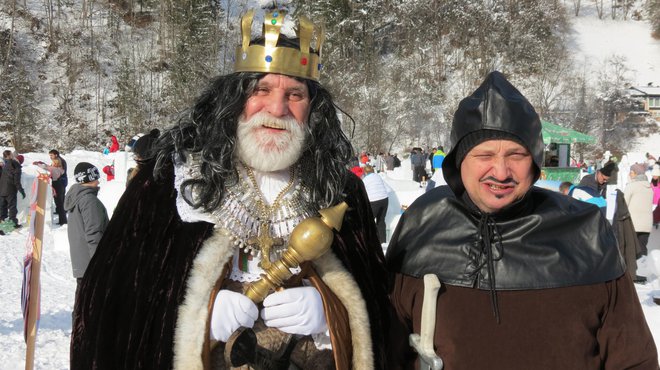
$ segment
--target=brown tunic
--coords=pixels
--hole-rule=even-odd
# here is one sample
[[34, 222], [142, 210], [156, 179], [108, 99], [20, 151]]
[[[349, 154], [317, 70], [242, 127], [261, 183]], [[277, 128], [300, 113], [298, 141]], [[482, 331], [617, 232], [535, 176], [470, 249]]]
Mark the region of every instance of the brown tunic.
[[[493, 313], [489, 291], [448, 285], [443, 284], [438, 294], [434, 347], [445, 364], [444, 370], [476, 369], [503, 370], [557, 369], [568, 370], [584, 370], [659, 369], [656, 347], [646, 322], [633, 284], [629, 275], [625, 274], [616, 280], [597, 284], [548, 289], [505, 291], [497, 291], [501, 323], [497, 323]], [[400, 274], [396, 274], [391, 297], [400, 324], [392, 328], [391, 339], [394, 347], [389, 351], [393, 368], [404, 369], [415, 369], [417, 357], [407, 342], [409, 333], [420, 333], [423, 292], [423, 280]]]

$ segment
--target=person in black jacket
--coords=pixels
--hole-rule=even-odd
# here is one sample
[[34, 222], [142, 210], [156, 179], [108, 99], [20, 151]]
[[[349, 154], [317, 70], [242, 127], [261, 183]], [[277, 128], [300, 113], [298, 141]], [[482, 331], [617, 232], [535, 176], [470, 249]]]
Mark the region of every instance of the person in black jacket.
[[616, 163], [612, 161], [608, 161], [603, 167], [592, 174], [584, 176], [579, 182], [579, 186], [583, 186], [591, 188], [599, 194], [604, 198], [606, 198], [607, 185], [611, 177], [615, 175], [618, 170]]
[[67, 223], [67, 216], [66, 212], [64, 208], [64, 202], [66, 190], [68, 184], [67, 169], [67, 164], [65, 160], [60, 155], [59, 150], [53, 149], [48, 152], [51, 160], [59, 159], [60, 162], [63, 169], [63, 173], [57, 180], [53, 180], [51, 184], [54, 190], [54, 200], [56, 208], [56, 212], [58, 215], [58, 225], [63, 225]]
[[21, 165], [18, 161], [14, 159], [11, 151], [6, 149], [3, 153], [3, 160], [2, 173], [0, 176], [0, 219], [3, 221], [8, 218], [13, 223], [15, 227], [20, 227], [17, 218], [17, 195], [19, 192], [24, 199], [26, 197], [25, 192], [21, 184], [21, 173], [22, 175]]

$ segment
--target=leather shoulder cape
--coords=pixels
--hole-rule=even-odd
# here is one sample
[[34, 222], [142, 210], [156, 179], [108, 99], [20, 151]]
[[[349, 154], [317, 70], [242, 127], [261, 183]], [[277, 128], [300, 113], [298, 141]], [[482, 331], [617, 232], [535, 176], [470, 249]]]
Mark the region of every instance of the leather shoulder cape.
[[[519, 207], [513, 214], [495, 215], [492, 219], [493, 239], [490, 246], [494, 249], [500, 239], [499, 249], [492, 251], [495, 282], [494, 288], [498, 290], [518, 290], [551, 288], [591, 284], [615, 279], [624, 273], [625, 268], [612, 228], [597, 207], [548, 190], [532, 187], [523, 200], [525, 207]], [[416, 200], [401, 217], [388, 248], [386, 260], [390, 271], [417, 277], [430, 273], [436, 274], [443, 283], [456, 286], [491, 289], [486, 259], [487, 255], [481, 240], [482, 215], [468, 207], [462, 200], [455, 197], [449, 187], [443, 186], [428, 192]]]
[[[204, 242], [213, 232], [214, 225], [204, 222], [184, 223], [177, 214], [173, 169], [169, 170], [165, 179], [156, 181], [152, 175], [154, 162], [145, 164], [130, 182], [115, 209], [111, 220], [90, 263], [80, 286], [74, 311], [71, 346], [71, 369], [171, 369], [173, 359], [173, 342], [178, 308], [182, 301], [194, 259]], [[385, 260], [378, 238], [364, 187], [356, 176], [349, 175], [345, 190], [345, 199], [349, 206], [340, 232], [335, 234], [332, 250], [356, 281], [366, 303], [369, 316], [376, 369], [385, 367], [385, 334], [388, 330], [389, 304], [387, 296]]]

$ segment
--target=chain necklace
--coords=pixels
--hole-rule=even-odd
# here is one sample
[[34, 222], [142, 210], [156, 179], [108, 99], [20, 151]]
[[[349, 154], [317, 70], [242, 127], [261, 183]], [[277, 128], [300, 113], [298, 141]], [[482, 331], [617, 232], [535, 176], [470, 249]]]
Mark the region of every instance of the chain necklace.
[[[237, 168], [237, 181], [225, 188], [225, 195], [221, 206], [210, 214], [217, 225], [229, 231], [235, 247], [241, 250], [243, 257], [249, 255], [261, 258], [260, 267], [269, 266], [273, 257], [278, 258], [284, 252], [290, 234], [295, 226], [306, 218], [318, 215], [318, 206], [311, 202], [311, 191], [303, 184], [299, 177], [300, 169], [291, 168], [289, 174], [289, 182], [279, 193], [272, 205], [268, 206], [264, 196], [259, 188], [253, 171], [243, 164], [244, 174]], [[237, 268], [244, 272], [248, 272], [247, 260], [241, 259]], [[257, 279], [260, 276], [255, 271]]]
[[273, 211], [280, 208], [280, 203], [283, 197], [291, 188], [295, 180], [295, 166], [291, 166], [289, 172], [289, 181], [286, 186], [282, 189], [276, 197], [271, 206], [268, 205], [264, 195], [258, 185], [253, 170], [248, 166], [242, 163], [255, 191], [258, 195], [256, 202], [258, 209], [258, 215], [259, 227], [258, 236], [249, 238], [247, 241], [249, 246], [258, 246], [262, 258], [260, 263], [260, 267], [265, 270], [269, 268], [271, 264], [270, 255], [271, 257], [271, 249], [275, 246], [283, 246], [284, 242], [282, 238], [275, 238], [271, 235], [270, 228], [273, 216]]

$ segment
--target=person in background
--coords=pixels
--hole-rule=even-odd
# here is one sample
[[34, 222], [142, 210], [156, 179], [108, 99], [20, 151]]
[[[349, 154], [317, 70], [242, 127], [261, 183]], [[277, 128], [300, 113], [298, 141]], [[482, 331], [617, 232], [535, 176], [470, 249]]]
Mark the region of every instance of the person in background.
[[142, 136], [145, 135], [142, 133], [138, 133], [131, 138], [126, 145], [125, 144], [124, 150], [128, 152], [132, 151], [136, 141]]
[[[386, 335], [391, 317], [383, 253], [362, 181], [346, 168], [354, 150], [343, 130], [330, 92], [319, 81], [321, 28], [305, 17], [298, 22], [283, 8], [263, 11], [250, 10], [241, 18], [242, 46], [238, 46], [233, 73], [215, 77], [186, 111], [182, 112], [176, 124], [160, 135], [153, 149], [155, 155], [144, 164], [128, 184], [81, 283], [72, 327], [71, 369], [228, 369], [227, 359], [237, 334], [254, 332], [258, 347], [243, 348], [258, 357], [243, 357], [247, 363], [277, 355], [282, 368], [333, 369], [385, 369]], [[283, 284], [286, 289], [265, 289], [263, 300], [244, 294], [256, 281], [264, 282], [263, 274], [281, 265], [296, 226], [319, 225], [318, 215], [336, 212], [337, 217], [326, 217], [336, 231], [319, 226], [330, 249], [319, 257], [288, 270], [294, 275]], [[262, 24], [263, 37], [249, 37], [258, 24]], [[319, 247], [316, 237], [306, 244], [306, 229], [302, 238], [308, 248]], [[292, 351], [279, 351], [291, 344]], [[310, 53], [308, 41], [316, 45]]]
[[373, 166], [374, 170], [375, 168], [376, 173], [384, 172], [386, 169], [386, 164], [384, 154], [383, 152], [379, 152], [374, 161], [375, 162]]
[[609, 162], [611, 162], [615, 164], [614, 168], [611, 172], [610, 176], [607, 182], [607, 185], [617, 185], [618, 183], [619, 171], [619, 167], [618, 163], [619, 161], [617, 157], [615, 156], [611, 156], [609, 160]]
[[433, 174], [435, 170], [433, 158], [437, 149], [438, 148], [434, 147], [430, 150], [428, 157], [428, 159], [430, 163], [431, 171], [431, 175]]
[[[66, 190], [63, 184], [60, 180], [64, 173], [64, 171], [61, 160], [58, 158], [53, 158], [50, 165], [48, 165], [40, 161], [34, 162], [34, 164], [48, 171], [51, 181], [51, 186], [53, 197], [56, 207], [55, 211], [58, 215], [58, 225], [62, 225], [67, 222], [66, 212], [63, 206], [64, 199]], [[61, 201], [61, 205], [59, 205], [60, 199]], [[60, 222], [64, 219], [64, 223]]]
[[[597, 207], [533, 185], [540, 176], [545, 148], [540, 118], [526, 98], [500, 73], [495, 71], [469, 96], [461, 101], [454, 115], [451, 132], [452, 147], [441, 166], [449, 187], [439, 187], [423, 194], [401, 216], [388, 247], [386, 258], [391, 275], [390, 294], [398, 319], [392, 326], [389, 366], [394, 369], [412, 369], [419, 360], [408, 341], [410, 333], [434, 332], [431, 347], [444, 362], [445, 369], [458, 370], [563, 369], [586, 370], [621, 369], [658, 370], [658, 353], [633, 284], [617, 247], [617, 240], [609, 223]], [[437, 296], [425, 301], [424, 276], [435, 275], [442, 284]], [[434, 328], [424, 327], [429, 321], [422, 319], [422, 306], [436, 306]]]
[[596, 170], [596, 172], [592, 174], [584, 176], [579, 182], [579, 186], [584, 186], [589, 187], [593, 189], [604, 198], [606, 198], [606, 190], [607, 184], [610, 178], [613, 174], [617, 167], [614, 162], [609, 161], [600, 169]]
[[392, 191], [392, 190], [374, 170], [373, 166], [367, 165], [364, 168], [364, 177], [362, 178], [370, 203], [372, 212], [375, 219], [379, 239], [381, 244], [386, 242], [386, 232], [385, 217], [387, 213], [388, 205], [388, 193]]
[[[63, 206], [66, 189], [68, 184], [67, 169], [67, 164], [65, 160], [56, 149], [49, 150], [49, 156], [52, 162], [51, 167], [59, 167], [62, 169], [60, 174], [53, 177], [53, 172], [51, 172], [53, 195], [56, 208], [56, 212], [58, 215], [58, 225], [63, 225], [67, 223], [67, 216]], [[59, 170], [55, 170], [56, 174], [60, 172]]]
[[605, 199], [598, 193], [593, 189], [589, 187], [583, 186], [576, 186], [572, 183], [567, 181], [568, 182], [562, 182], [559, 187], [559, 191], [563, 194], [567, 195], [575, 199], [596, 205], [600, 208], [604, 215], [606, 215], [607, 203]]
[[660, 201], [660, 165], [656, 164], [652, 166], [651, 175], [651, 187], [653, 191], [654, 196], [653, 197], [653, 205], [658, 206], [658, 205]]
[[657, 159], [654, 156], [647, 152], [645, 155], [646, 159], [646, 164], [648, 168], [648, 169], [652, 169], [654, 165], [658, 163]]
[[401, 166], [401, 162], [396, 153], [393, 156], [393, 167], [396, 168], [397, 168]]
[[127, 179], [129, 180], [133, 178], [137, 173], [141, 166], [149, 159], [153, 157], [153, 153], [152, 152], [153, 146], [160, 135], [160, 131], [158, 128], [154, 128], [147, 134], [141, 136], [134, 144], [132, 148], [134, 155], [134, 159], [136, 162], [136, 166], [128, 170], [128, 174]]
[[634, 283], [645, 284], [648, 279], [644, 276], [637, 275], [637, 261], [641, 248], [640, 242], [634, 227], [630, 211], [626, 202], [624, 194], [620, 189], [616, 189], [615, 207], [612, 218], [612, 224], [618, 243], [619, 249], [625, 261], [626, 271], [631, 277]]
[[74, 169], [74, 176], [76, 183], [66, 192], [64, 207], [68, 214], [68, 228], [67, 233], [69, 242], [73, 276], [77, 281], [76, 296], [80, 286], [80, 283], [90, 261], [94, 254], [109, 221], [105, 206], [98, 198], [100, 174], [98, 168], [87, 162], [79, 162]]
[[103, 173], [107, 174], [106, 175], [106, 179], [107, 181], [111, 181], [114, 180], [115, 175], [114, 172], [114, 161], [112, 164], [104, 166], [103, 169]]
[[640, 245], [640, 251], [638, 251], [638, 258], [648, 253], [647, 245], [653, 222], [652, 212], [653, 210], [653, 191], [650, 183], [645, 174], [646, 170], [646, 164], [640, 163], [636, 163], [630, 166], [629, 179], [624, 190], [624, 197], [631, 215], [632, 220]]
[[363, 166], [364, 166], [369, 163], [369, 156], [367, 152], [362, 152], [360, 156], [360, 165]]
[[105, 129], [104, 134], [108, 137], [109, 141], [109, 142], [106, 147], [107, 147], [107, 152], [112, 153], [117, 152], [119, 149], [119, 143], [117, 137], [109, 131]]
[[358, 165], [359, 166], [354, 166], [349, 170], [353, 173], [357, 176], [357, 177], [362, 178], [364, 174], [364, 169]]
[[413, 172], [413, 181], [420, 182], [420, 188], [421, 186], [421, 182], [426, 176], [425, 165], [426, 159], [426, 155], [418, 148], [413, 148], [410, 155], [411, 165]]
[[435, 152], [433, 156], [433, 167], [437, 170], [442, 168], [442, 162], [443, 162], [446, 155], [444, 152], [444, 148], [440, 145], [437, 150]]
[[394, 157], [388, 152], [385, 156], [386, 170], [388, 171], [392, 171], [394, 168]]
[[10, 220], [16, 228], [21, 227], [17, 218], [17, 195], [19, 192], [24, 199], [26, 195], [21, 183], [21, 174], [22, 176], [21, 164], [13, 158], [12, 152], [6, 149], [3, 153], [3, 159], [2, 172], [0, 176], [0, 221]]

